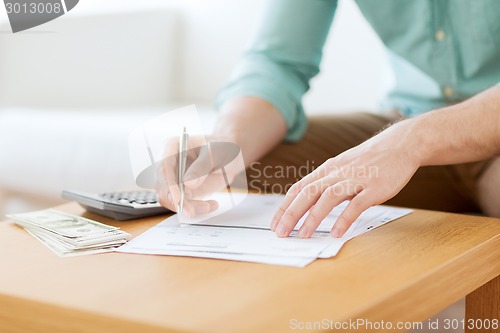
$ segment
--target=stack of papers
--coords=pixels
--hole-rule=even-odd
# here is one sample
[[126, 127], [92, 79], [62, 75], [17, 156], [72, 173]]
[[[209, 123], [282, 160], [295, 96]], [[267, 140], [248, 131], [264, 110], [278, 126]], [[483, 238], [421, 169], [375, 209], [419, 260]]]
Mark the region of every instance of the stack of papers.
[[[372, 206], [358, 218], [342, 238], [331, 238], [329, 233], [341, 212], [345, 209], [347, 202], [336, 207], [322, 223], [310, 239], [297, 238], [297, 231], [305, 219], [301, 219], [289, 238], [279, 238], [269, 228], [271, 219], [285, 196], [278, 195], [253, 195], [233, 194], [241, 197], [231, 201], [241, 202], [232, 209], [222, 206], [207, 217], [191, 219], [183, 218], [181, 224], [177, 215], [170, 217], [131, 241], [117, 249], [118, 252], [146, 254], [200, 257], [243, 261], [300, 267], [304, 267], [318, 258], [329, 258], [335, 256], [347, 241], [366, 232], [412, 212], [413, 210], [383, 206]], [[231, 194], [219, 194], [220, 198], [214, 197], [219, 202], [229, 202], [222, 197]]]
[[14, 219], [16, 224], [22, 227], [41, 242], [57, 254], [62, 257], [93, 254], [112, 251], [119, 246], [123, 245], [132, 236], [118, 228], [110, 226], [78, 216], [68, 214], [52, 209], [38, 211], [27, 213], [7, 215], [10, 218]]

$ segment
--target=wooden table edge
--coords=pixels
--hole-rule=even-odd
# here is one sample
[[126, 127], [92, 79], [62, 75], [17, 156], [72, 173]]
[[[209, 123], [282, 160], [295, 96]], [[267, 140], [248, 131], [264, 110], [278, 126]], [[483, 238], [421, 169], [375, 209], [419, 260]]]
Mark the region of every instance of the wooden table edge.
[[[139, 332], [158, 333], [195, 333], [191, 331], [163, 327], [135, 321], [122, 317], [107, 315], [79, 309], [63, 307], [62, 306], [4, 294], [0, 294], [0, 301], [5, 307], [0, 314], [0, 321], [2, 324], [2, 332], [35, 332], [39, 331], [39, 327], [44, 327], [43, 331], [60, 332], [80, 332], [91, 333], [114, 332], [135, 333]], [[82, 332], [81, 322], [86, 322], [85, 328]], [[16, 327], [12, 331], [7, 327]], [[22, 326], [18, 325], [23, 322]]]
[[[488, 285], [488, 294], [482, 293], [478, 296], [483, 300], [479, 301], [483, 306], [482, 317], [477, 317], [477, 311], [466, 313], [466, 318], [480, 319], [485, 317], [500, 319], [500, 315], [498, 312], [491, 317], [492, 313], [484, 310], [484, 307], [491, 310], [492, 292], [500, 293], [498, 286], [500, 279], [500, 234], [450, 260], [413, 279], [408, 280], [406, 284], [391, 293], [373, 301], [351, 319], [361, 318], [374, 322], [386, 321], [397, 322], [405, 322], [424, 321], [465, 296], [470, 303], [469, 296]], [[430, 299], [423, 299], [420, 295], [429, 293], [418, 293], [427, 288], [449, 295], [439, 302], [433, 301], [433, 306], [419, 307], [420, 302], [426, 302]], [[401, 314], [398, 310], [401, 301], [410, 301], [415, 303], [414, 311], [401, 318]], [[453, 279], [458, 274], [472, 276], [476, 279], [465, 284]], [[436, 274], [442, 275], [446, 282], [441, 282], [439, 286], [432, 283]], [[377, 307], [376, 313], [380, 315], [380, 307], [385, 308], [386, 316], [374, 315], [375, 307]], [[481, 259], [470, 261], [469, 257], [472, 252]], [[485, 264], [496, 263], [485, 270]], [[393, 318], [393, 313], [398, 313], [398, 318]], [[497, 287], [492, 290], [491, 284]], [[443, 284], [449, 288], [441, 288]], [[491, 332], [500, 332], [499, 329]], [[493, 300], [498, 304], [498, 299]], [[349, 317], [344, 320], [349, 321]]]

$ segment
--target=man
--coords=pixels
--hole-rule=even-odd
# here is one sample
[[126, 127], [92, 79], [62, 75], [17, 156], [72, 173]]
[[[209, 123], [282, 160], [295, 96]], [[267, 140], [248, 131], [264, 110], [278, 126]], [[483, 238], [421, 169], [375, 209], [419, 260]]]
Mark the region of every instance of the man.
[[[322, 51], [337, 5], [337, 0], [274, 0], [250, 49], [243, 57], [226, 87], [221, 92], [217, 102], [221, 112], [214, 135], [240, 144], [252, 180], [252, 162], [260, 161], [259, 168], [283, 166], [302, 167], [309, 161], [323, 164], [291, 186], [270, 227], [279, 237], [287, 237], [304, 214], [309, 213], [299, 232], [300, 237], [309, 237], [332, 209], [345, 200], [351, 200], [331, 231], [332, 237], [341, 237], [356, 218], [368, 207], [386, 202], [396, 205], [461, 212], [480, 211], [490, 216], [500, 216], [500, 159], [496, 158], [500, 151], [500, 22], [500, 3], [496, 0], [444, 0], [440, 1], [388, 0], [357, 0], [358, 6], [386, 46], [396, 77], [396, 85], [385, 100], [382, 114], [362, 113], [311, 119], [309, 126], [301, 104], [302, 95], [309, 89], [308, 81], [318, 73]], [[295, 180], [288, 177], [264, 180], [269, 184], [281, 184], [283, 189]], [[213, 209], [213, 204], [198, 202], [198, 212]], [[175, 209], [175, 204], [162, 193], [163, 205]], [[256, 169], [259, 182], [263, 183], [263, 173]]]

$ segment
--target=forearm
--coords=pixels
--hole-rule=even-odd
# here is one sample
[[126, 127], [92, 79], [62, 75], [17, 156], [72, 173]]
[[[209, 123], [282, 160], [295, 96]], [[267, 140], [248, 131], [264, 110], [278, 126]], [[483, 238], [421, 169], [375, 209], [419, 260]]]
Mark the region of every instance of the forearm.
[[402, 136], [407, 137], [411, 141], [410, 147], [418, 156], [421, 166], [465, 163], [487, 159], [500, 154], [500, 85], [487, 90], [464, 102], [425, 114], [421, 116], [401, 122], [400, 127]]
[[287, 131], [285, 120], [279, 111], [270, 103], [258, 97], [238, 97], [228, 101], [222, 106], [220, 115], [214, 130], [214, 136], [219, 137], [224, 137], [238, 144], [241, 148], [247, 168], [253, 162], [257, 161], [282, 141]]

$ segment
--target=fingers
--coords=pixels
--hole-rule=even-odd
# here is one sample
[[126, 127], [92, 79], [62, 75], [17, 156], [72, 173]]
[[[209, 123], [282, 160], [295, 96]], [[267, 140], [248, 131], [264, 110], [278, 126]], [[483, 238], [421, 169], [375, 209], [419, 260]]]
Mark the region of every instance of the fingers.
[[161, 187], [157, 185], [156, 190], [157, 194], [158, 192], [159, 203], [164, 207], [174, 212], [178, 211], [177, 210], [177, 204], [174, 203], [172, 199], [172, 195], [168, 192], [163, 191]]
[[310, 210], [308, 215], [300, 229], [299, 228], [298, 236], [302, 238], [307, 238], [312, 236], [312, 235], [321, 223], [335, 207], [344, 201], [355, 197], [362, 189], [360, 185], [356, 185], [350, 180], [344, 180], [328, 187], [321, 195], [321, 196], [316, 203]]
[[[186, 200], [184, 204], [183, 214], [190, 218], [197, 216], [204, 215], [210, 213], [214, 211], [218, 208], [218, 203], [214, 200], [209, 200], [205, 201], [201, 200]], [[177, 203], [173, 201], [170, 193], [159, 197], [159, 201], [162, 206], [172, 211], [177, 211]]]
[[191, 218], [202, 215], [205, 215], [214, 211], [219, 207], [217, 201], [211, 200], [204, 201], [202, 200], [189, 200], [184, 203], [184, 208], [183, 213], [186, 217]]
[[[156, 172], [156, 182], [155, 189], [158, 195], [160, 204], [164, 207], [172, 211], [177, 211], [177, 204], [180, 197], [179, 189], [176, 185], [176, 183], [172, 183], [172, 179], [176, 175], [170, 175], [168, 170], [172, 168], [164, 165], [168, 163], [167, 161], [163, 161], [159, 166]], [[175, 194], [175, 200], [173, 196], [172, 192]]]
[[272, 231], [276, 231], [276, 229], [281, 219], [285, 213], [286, 210], [295, 199], [305, 185], [299, 181], [290, 187], [283, 201], [276, 212], [271, 222], [270, 228]]
[[282, 215], [275, 228], [276, 234], [280, 237], [287, 237], [294, 228], [303, 215], [313, 206], [322, 195], [323, 192], [330, 186], [338, 182], [338, 178], [334, 177], [324, 177], [305, 186], [299, 193], [292, 202], [285, 210]]
[[[164, 157], [158, 168], [156, 180], [157, 182], [157, 191], [160, 197], [162, 205], [171, 210], [176, 211], [180, 198], [179, 178], [178, 175], [179, 169], [178, 165], [179, 159], [179, 149], [178, 138], [170, 138], [165, 145], [163, 153]], [[194, 182], [185, 181], [186, 198], [189, 198], [191, 193], [189, 185], [194, 188], [199, 186], [199, 184], [192, 183], [195, 182], [203, 183], [203, 178], [198, 180], [196, 174], [203, 175], [205, 170], [201, 170], [196, 172], [192, 172], [201, 168], [204, 164], [200, 160], [200, 163], [192, 164], [188, 169], [184, 178], [190, 174], [188, 172], [191, 168], [191, 173], [190, 178]], [[195, 146], [187, 151], [187, 153], [190, 158], [196, 162], [199, 157], [206, 158], [207, 152], [203, 153], [203, 147]], [[189, 142], [191, 146], [198, 144], [200, 140], [195, 137]], [[210, 162], [204, 168], [210, 168]]]
[[178, 177], [174, 163], [171, 162], [175, 160], [174, 158], [167, 158], [163, 164], [162, 162], [162, 173], [163, 177], [160, 178], [160, 183], [161, 189], [170, 195], [171, 200], [176, 207], [180, 200], [181, 195], [177, 177]]
[[212, 170], [212, 163], [209, 155], [209, 151], [207, 146], [203, 146], [199, 148], [199, 153], [186, 171], [184, 185], [190, 189], [194, 189], [200, 186], [205, 182], [205, 180]]
[[[202, 184], [195, 188], [189, 188], [185, 185], [185, 202], [184, 211], [185, 215], [189, 215], [193, 216], [205, 214], [206, 209], [201, 206], [199, 208], [197, 205], [193, 211], [190, 207], [189, 202], [203, 203], [208, 201], [202, 200], [194, 200], [197, 198], [202, 198], [226, 187], [224, 179], [221, 173], [213, 172], [203, 177], [204, 180]], [[163, 178], [169, 178], [163, 181], [163, 184], [158, 184], [157, 188], [162, 206], [173, 211], [177, 211], [177, 205], [180, 199], [180, 190], [176, 183], [170, 184], [174, 180], [169, 172], [165, 170]], [[217, 208], [213, 202], [210, 211], [211, 211]]]
[[180, 199], [180, 192], [178, 184], [178, 139], [174, 138], [170, 138], [164, 148], [163, 153], [164, 157], [156, 169], [156, 190], [159, 196], [161, 205], [173, 211], [177, 211], [177, 205]]
[[322, 178], [325, 174], [326, 170], [324, 167], [320, 167], [311, 173], [306, 176], [296, 183], [289, 189], [282, 203], [275, 214], [272, 220], [270, 227], [272, 231], [276, 231], [276, 229], [281, 219], [289, 207], [299, 194], [302, 190], [304, 188], [311, 183], [316, 181]]
[[334, 238], [342, 237], [352, 224], [362, 213], [373, 205], [372, 201], [369, 196], [369, 191], [363, 191], [352, 199], [344, 210], [338, 218], [330, 234]]

